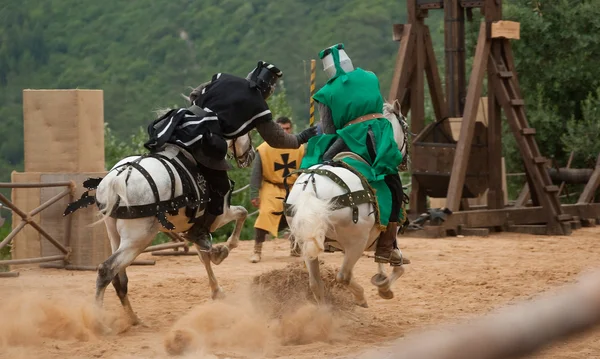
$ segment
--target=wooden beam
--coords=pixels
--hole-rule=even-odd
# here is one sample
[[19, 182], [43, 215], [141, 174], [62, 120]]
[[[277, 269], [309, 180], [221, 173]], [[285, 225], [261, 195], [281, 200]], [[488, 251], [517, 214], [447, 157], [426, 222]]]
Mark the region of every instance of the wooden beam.
[[[428, 26], [424, 26], [424, 43], [426, 57], [425, 66], [425, 70], [433, 107], [436, 116], [436, 120], [439, 121], [448, 117], [448, 113], [447, 106], [443, 91], [432, 41], [430, 31]], [[446, 120], [442, 125], [443, 130], [448, 135], [451, 133], [449, 124]]]
[[[488, 77], [487, 90], [487, 112], [488, 122], [487, 126], [488, 134], [488, 168], [489, 172], [488, 181], [488, 209], [498, 209], [504, 207], [504, 201], [502, 167], [502, 126], [501, 107], [495, 94], [493, 89], [497, 86], [502, 85], [498, 82], [502, 81], [496, 74], [492, 62], [488, 61], [487, 71]], [[495, 1], [487, 1], [485, 4], [485, 19], [487, 23], [502, 19], [502, 11], [501, 4]], [[492, 43], [490, 50], [490, 56], [500, 58], [502, 49], [500, 42], [497, 41]]]
[[501, 20], [497, 21], [491, 23], [491, 38], [519, 39], [520, 39], [520, 25], [518, 22]]
[[594, 193], [600, 184], [600, 154], [597, 160], [596, 166], [592, 174], [590, 179], [586, 185], [579, 198], [577, 203], [588, 203], [592, 201], [594, 197]]
[[407, 93], [407, 89], [413, 70], [414, 72], [415, 63], [413, 60], [413, 56], [415, 45], [415, 36], [412, 24], [406, 24], [404, 27], [398, 52], [395, 70], [388, 98], [388, 102], [393, 103], [394, 100], [398, 100], [402, 104]]
[[[567, 162], [566, 168], [570, 168], [571, 165], [574, 157], [575, 152], [573, 151], [571, 151], [569, 158]], [[558, 194], [559, 198], [565, 186], [565, 182], [563, 181], [560, 186], [560, 188]], [[552, 176], [551, 177], [552, 179]]]
[[[542, 207], [536, 206], [534, 207], [510, 208], [487, 210], [459, 211], [447, 216], [446, 220], [439, 226], [428, 225], [427, 227], [439, 227], [442, 231], [451, 230], [458, 231], [460, 227], [477, 228], [506, 227], [510, 225], [529, 225], [546, 223], [547, 217]], [[564, 213], [574, 217], [595, 219], [600, 218], [600, 203], [588, 203], [584, 204], [566, 204], [561, 206]]]
[[393, 24], [393, 41], [401, 41], [405, 26], [405, 24]]
[[469, 84], [460, 136], [458, 143], [449, 184], [448, 188], [447, 207], [453, 211], [458, 211], [460, 204], [460, 200], [462, 196], [463, 188], [475, 126], [478, 105], [480, 101], [481, 89], [488, 59], [490, 51], [490, 41], [487, 41], [485, 23], [481, 25]]
[[[421, 133], [425, 127], [424, 90], [424, 69], [426, 56], [425, 52], [424, 33], [424, 28], [423, 21], [421, 20], [412, 28], [415, 33], [415, 51], [414, 55], [415, 67], [410, 86], [410, 109], [411, 131], [414, 133]], [[421, 187], [417, 178], [412, 175], [412, 185], [410, 199], [410, 208], [418, 213], [425, 212], [427, 207], [425, 189]]]
[[464, 16], [464, 10], [460, 5], [459, 0], [444, 0], [444, 26], [445, 66], [446, 100], [448, 108], [448, 116], [453, 117], [459, 117], [463, 116], [463, 101], [465, 97], [466, 83], [465, 39]]
[[530, 194], [529, 187], [528, 183], [526, 182], [522, 188], [515, 202], [514, 207], [524, 207], [527, 202], [528, 202], [530, 198]]

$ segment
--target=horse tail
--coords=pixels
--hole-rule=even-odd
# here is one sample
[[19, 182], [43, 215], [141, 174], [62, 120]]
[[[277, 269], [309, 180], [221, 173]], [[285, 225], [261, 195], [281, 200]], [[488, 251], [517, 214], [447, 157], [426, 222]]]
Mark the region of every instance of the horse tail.
[[105, 203], [103, 203], [104, 207], [100, 212], [104, 218], [110, 215], [114, 209], [118, 204], [120, 199], [126, 207], [130, 205], [127, 196], [127, 175], [122, 172], [104, 179], [99, 186], [99, 191], [101, 186], [104, 188], [100, 191]]
[[302, 251], [305, 256], [309, 258], [316, 258], [324, 249], [325, 236], [331, 224], [330, 221], [331, 215], [334, 209], [332, 203], [328, 200], [318, 198], [314, 192], [307, 187], [299, 196], [292, 209], [293, 217], [290, 227], [292, 233], [296, 244], [302, 245]]

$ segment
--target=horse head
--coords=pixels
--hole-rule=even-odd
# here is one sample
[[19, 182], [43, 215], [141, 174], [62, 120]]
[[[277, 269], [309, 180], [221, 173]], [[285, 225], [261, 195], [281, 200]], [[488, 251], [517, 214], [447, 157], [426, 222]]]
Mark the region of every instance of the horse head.
[[230, 159], [231, 158], [235, 159], [236, 163], [239, 168], [245, 168], [249, 166], [254, 159], [256, 155], [255, 150], [253, 146], [251, 137], [249, 132], [242, 136], [235, 138], [231, 140], [227, 140], [229, 153], [228, 155]]
[[394, 137], [399, 148], [402, 154], [403, 158], [406, 158], [408, 151], [408, 141], [409, 127], [406, 118], [401, 114], [400, 109], [400, 105], [396, 99], [393, 104], [384, 101], [383, 111], [383, 115], [390, 122], [393, 128]]

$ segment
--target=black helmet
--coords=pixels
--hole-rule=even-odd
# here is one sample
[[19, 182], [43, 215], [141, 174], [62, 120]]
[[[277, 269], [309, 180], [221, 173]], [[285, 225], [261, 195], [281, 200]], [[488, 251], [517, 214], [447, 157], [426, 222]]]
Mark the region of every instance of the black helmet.
[[249, 74], [247, 78], [251, 83], [253, 87], [257, 87], [265, 97], [266, 96], [270, 95], [278, 79], [283, 76], [283, 72], [273, 65], [267, 62], [259, 61], [256, 68]]

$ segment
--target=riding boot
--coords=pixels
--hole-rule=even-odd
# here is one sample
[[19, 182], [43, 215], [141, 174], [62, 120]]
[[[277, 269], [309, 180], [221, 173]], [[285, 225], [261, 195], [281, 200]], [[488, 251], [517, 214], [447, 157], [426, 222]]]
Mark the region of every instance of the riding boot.
[[403, 263], [403, 259], [401, 254], [399, 250], [394, 250], [394, 244], [396, 240], [397, 230], [397, 222], [389, 222], [385, 232], [381, 234], [377, 242], [377, 245], [375, 253], [375, 262], [380, 263], [388, 263], [392, 266], [401, 266]]
[[201, 251], [210, 252], [212, 247], [212, 237], [210, 233], [210, 229], [213, 223], [217, 216], [214, 215], [206, 211], [201, 220], [193, 225], [187, 233], [185, 233], [185, 238], [189, 241], [193, 243], [198, 245]]

